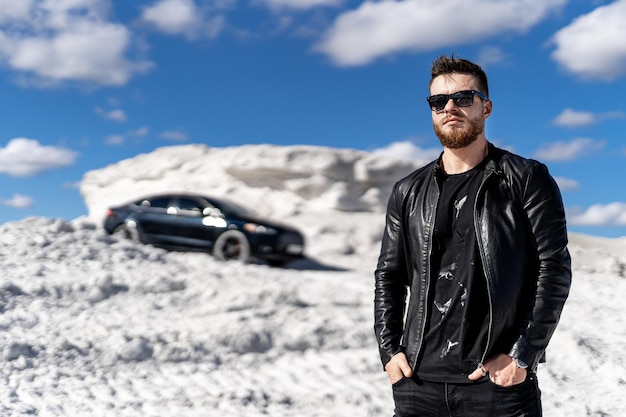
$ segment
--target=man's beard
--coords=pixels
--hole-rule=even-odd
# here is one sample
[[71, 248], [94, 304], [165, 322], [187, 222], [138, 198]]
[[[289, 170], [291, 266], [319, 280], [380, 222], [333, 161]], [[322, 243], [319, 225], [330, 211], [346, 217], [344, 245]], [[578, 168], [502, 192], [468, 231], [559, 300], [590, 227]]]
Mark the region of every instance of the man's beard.
[[444, 147], [451, 149], [457, 149], [466, 147], [473, 143], [484, 130], [484, 123], [483, 119], [477, 118], [475, 119], [466, 119], [467, 126], [462, 128], [452, 127], [449, 132], [444, 132], [441, 126], [435, 123], [433, 123], [435, 133]]

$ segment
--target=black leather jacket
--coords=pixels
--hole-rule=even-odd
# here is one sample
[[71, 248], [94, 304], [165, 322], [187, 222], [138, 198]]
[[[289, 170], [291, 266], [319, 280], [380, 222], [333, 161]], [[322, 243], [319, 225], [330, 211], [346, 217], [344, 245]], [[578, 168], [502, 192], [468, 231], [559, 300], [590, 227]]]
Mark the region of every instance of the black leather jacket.
[[[571, 284], [571, 261], [567, 246], [566, 222], [560, 191], [544, 164], [523, 158], [489, 144], [486, 169], [475, 203], [474, 220], [478, 247], [487, 281], [490, 314], [487, 346], [482, 358], [483, 362], [501, 352], [528, 363], [530, 369], [535, 370], [558, 323]], [[412, 370], [416, 368], [427, 322], [431, 245], [439, 192], [437, 171], [441, 169], [439, 161], [434, 161], [397, 182], [388, 203], [386, 222], [375, 278], [375, 331], [383, 366], [398, 352], [405, 351]]]

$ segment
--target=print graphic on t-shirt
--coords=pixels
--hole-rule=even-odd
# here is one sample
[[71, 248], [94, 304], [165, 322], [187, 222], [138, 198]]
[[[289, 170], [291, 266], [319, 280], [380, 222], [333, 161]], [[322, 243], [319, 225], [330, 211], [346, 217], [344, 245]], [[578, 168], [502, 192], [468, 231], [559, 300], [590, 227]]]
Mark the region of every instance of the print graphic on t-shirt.
[[439, 324], [443, 321], [450, 307], [452, 302], [452, 298], [451, 297], [448, 301], [443, 304], [438, 303], [435, 299], [434, 304], [441, 314], [441, 318]]
[[453, 263], [442, 269], [439, 273], [438, 278], [439, 280], [443, 278], [449, 281], [453, 280], [454, 278], [454, 272], [457, 267], [457, 263]]
[[454, 203], [455, 210], [456, 209], [455, 217], [457, 220], [460, 212], [467, 200], [468, 196], [467, 195], [456, 201]]
[[460, 303], [462, 307], [464, 307], [468, 297], [467, 288], [464, 287], [463, 283], [460, 282], [458, 283], [459, 287], [463, 288], [464, 291], [462, 295], [461, 296]]
[[447, 345], [443, 348], [440, 357], [440, 359], [442, 359], [449, 353], [451, 349], [459, 344], [459, 342], [453, 342], [448, 339], [447, 341]]

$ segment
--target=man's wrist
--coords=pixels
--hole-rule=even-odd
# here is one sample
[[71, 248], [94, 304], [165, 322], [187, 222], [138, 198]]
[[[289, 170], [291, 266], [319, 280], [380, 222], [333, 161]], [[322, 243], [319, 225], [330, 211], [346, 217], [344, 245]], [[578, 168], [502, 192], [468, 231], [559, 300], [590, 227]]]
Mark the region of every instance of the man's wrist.
[[528, 368], [528, 364], [525, 363], [525, 362], [518, 358], [514, 358], [514, 356], [512, 359], [515, 363], [517, 367], [517, 368], [524, 369]]

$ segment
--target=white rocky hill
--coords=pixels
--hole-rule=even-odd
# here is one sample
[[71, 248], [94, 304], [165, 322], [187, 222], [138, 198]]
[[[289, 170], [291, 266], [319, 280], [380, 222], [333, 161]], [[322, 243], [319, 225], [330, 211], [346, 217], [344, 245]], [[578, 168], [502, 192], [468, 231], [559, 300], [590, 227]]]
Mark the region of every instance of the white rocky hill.
[[375, 258], [384, 222], [384, 213], [391, 188], [396, 181], [427, 162], [396, 158], [355, 150], [308, 146], [249, 145], [240, 147], [214, 148], [203, 145], [184, 145], [164, 148], [87, 173], [83, 178], [81, 189], [91, 219], [100, 223], [107, 207], [127, 202], [143, 195], [166, 191], [191, 191], [216, 197], [224, 197], [250, 208], [262, 215], [294, 225], [306, 234], [308, 256], [315, 257], [337, 256], [360, 254]]

